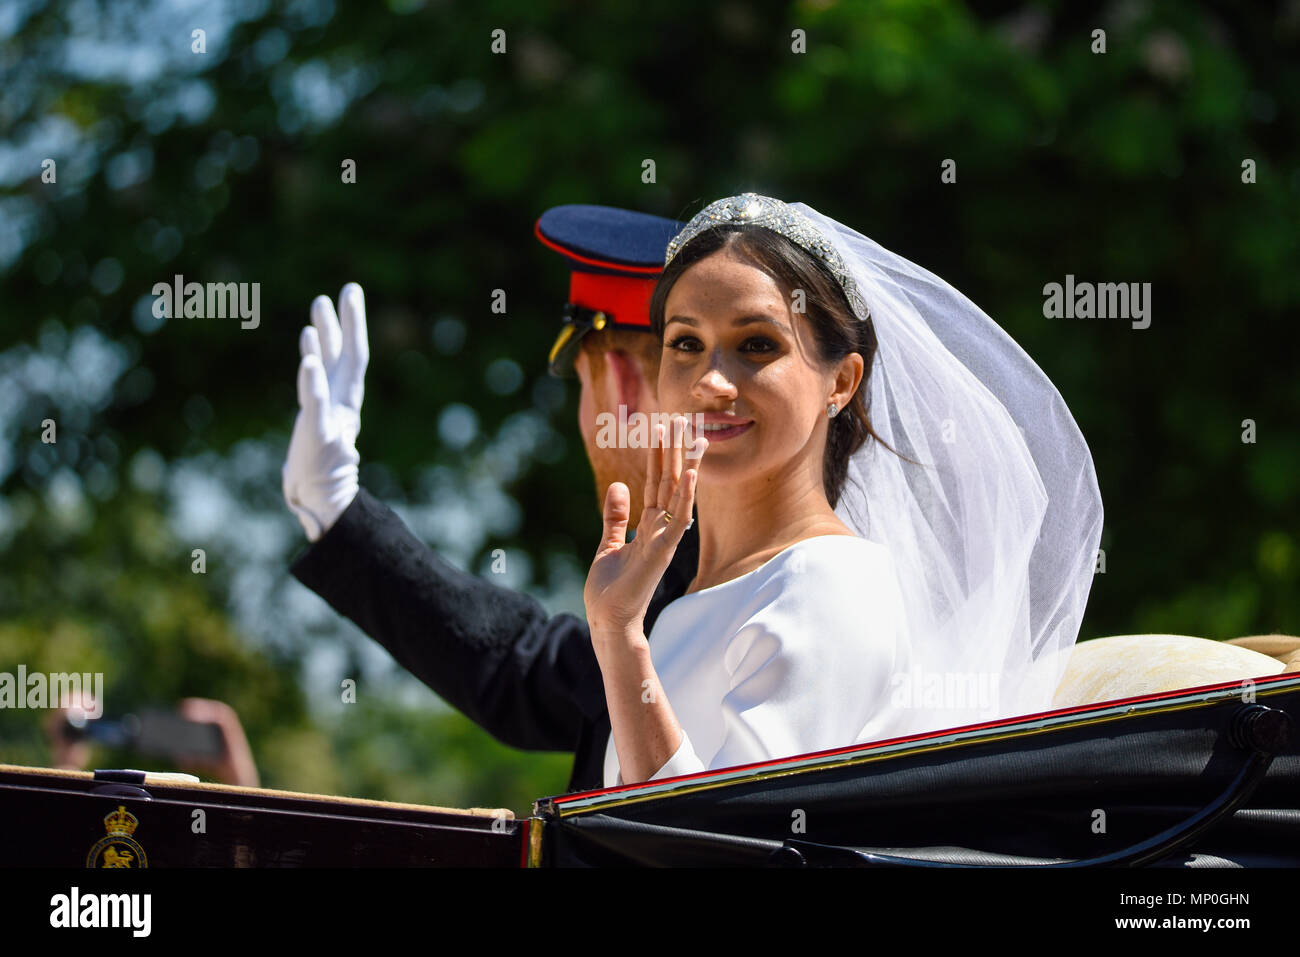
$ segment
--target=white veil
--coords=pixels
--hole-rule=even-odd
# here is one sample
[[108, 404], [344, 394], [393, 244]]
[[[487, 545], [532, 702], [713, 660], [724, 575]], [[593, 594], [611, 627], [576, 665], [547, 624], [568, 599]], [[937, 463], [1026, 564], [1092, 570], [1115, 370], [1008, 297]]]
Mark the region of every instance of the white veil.
[[[859, 535], [888, 545], [899, 573], [914, 654], [910, 699], [937, 726], [927, 703], [942, 684], [943, 726], [1048, 710], [1078, 633], [1093, 578], [1104, 513], [1090, 450], [1059, 392], [1029, 356], [982, 310], [942, 279], [798, 202], [792, 207], [805, 215], [837, 249], [871, 315], [879, 346], [870, 381], [870, 418], [877, 433], [900, 453], [934, 468], [917, 468], [870, 439], [854, 457], [836, 513]], [[961, 689], [987, 690], [989, 673], [997, 675], [991, 699]]]
[[[926, 467], [908, 463], [870, 438], [852, 458], [836, 513], [859, 536], [886, 545], [893, 558], [904, 603], [911, 652], [910, 673], [896, 675], [895, 705], [916, 709], [918, 731], [1047, 710], [1075, 642], [1092, 582], [1104, 514], [1090, 451], [1058, 390], [1022, 349], [978, 307], [943, 280], [802, 203], [790, 204], [746, 194], [712, 204], [670, 244], [668, 258], [696, 233], [720, 223], [742, 221], [760, 208], [783, 208], [778, 214], [760, 213], [758, 220], [814, 252], [839, 279], [858, 317], [873, 322], [879, 348], [872, 369], [863, 371], [872, 428], [894, 449]], [[797, 213], [821, 235], [809, 237]]]

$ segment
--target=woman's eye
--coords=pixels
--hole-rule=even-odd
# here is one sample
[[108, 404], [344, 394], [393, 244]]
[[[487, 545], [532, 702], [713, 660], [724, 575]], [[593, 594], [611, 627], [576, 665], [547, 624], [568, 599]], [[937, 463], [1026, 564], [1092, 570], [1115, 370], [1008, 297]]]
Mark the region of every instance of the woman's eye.
[[[772, 352], [777, 349], [777, 344], [767, 337], [752, 337], [741, 344], [740, 351], [760, 354]], [[690, 352], [699, 351], [699, 341], [696, 337], [684, 334], [676, 337], [667, 342], [667, 348], [675, 350]]]

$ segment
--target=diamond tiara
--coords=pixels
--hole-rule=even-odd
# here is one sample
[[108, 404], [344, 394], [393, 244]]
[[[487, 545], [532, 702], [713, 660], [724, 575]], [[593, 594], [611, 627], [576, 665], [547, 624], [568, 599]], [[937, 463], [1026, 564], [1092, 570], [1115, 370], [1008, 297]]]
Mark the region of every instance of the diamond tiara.
[[666, 246], [665, 268], [682, 248], [698, 235], [710, 229], [726, 225], [757, 225], [781, 234], [820, 259], [836, 279], [858, 317], [867, 318], [870, 312], [838, 251], [806, 216], [778, 199], [748, 192], [712, 202], [693, 217], [687, 224]]

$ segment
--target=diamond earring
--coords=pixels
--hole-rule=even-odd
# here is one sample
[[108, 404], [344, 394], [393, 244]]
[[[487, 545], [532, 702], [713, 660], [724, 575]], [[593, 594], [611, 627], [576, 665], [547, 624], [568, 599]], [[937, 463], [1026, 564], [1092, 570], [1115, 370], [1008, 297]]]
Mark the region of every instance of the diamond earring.
[[838, 406], [834, 403], [832, 403], [827, 410], [828, 417], [833, 418], [837, 415], [838, 411]]

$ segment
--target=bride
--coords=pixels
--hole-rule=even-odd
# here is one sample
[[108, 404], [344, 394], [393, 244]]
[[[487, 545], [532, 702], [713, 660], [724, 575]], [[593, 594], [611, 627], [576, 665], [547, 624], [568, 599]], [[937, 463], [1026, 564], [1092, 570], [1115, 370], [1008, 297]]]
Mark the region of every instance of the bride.
[[[605, 764], [606, 787], [728, 767], [1047, 709], [1077, 634], [1099, 545], [1102, 510], [1090, 454], [1064, 402], [1045, 375], [993, 321], [944, 281], [810, 208], [748, 193], [710, 203], [672, 240], [651, 304], [651, 324], [663, 345], [658, 391], [660, 408], [678, 414], [670, 436], [661, 424], [649, 454], [643, 512], [629, 541], [629, 489], [618, 482], [606, 491], [603, 536], [583, 592], [612, 726]], [[648, 638], [642, 626], [650, 599], [699, 503], [699, 572], [685, 594], [664, 608]]]

